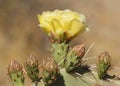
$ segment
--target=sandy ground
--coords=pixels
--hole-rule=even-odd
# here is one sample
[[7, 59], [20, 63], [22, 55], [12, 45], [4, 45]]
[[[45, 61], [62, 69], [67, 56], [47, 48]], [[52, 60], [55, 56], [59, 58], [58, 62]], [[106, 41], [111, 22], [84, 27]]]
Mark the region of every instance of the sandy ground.
[[[69, 9], [85, 14], [87, 23], [89, 28], [91, 29], [91, 31], [82, 35], [80, 35], [74, 39], [71, 43], [72, 46], [77, 44], [82, 43], [86, 44], [86, 48], [87, 48], [94, 42], [95, 44], [87, 56], [87, 57], [91, 57], [95, 56], [104, 51], [108, 51], [110, 54], [113, 61], [113, 65], [118, 66], [120, 66], [120, 61], [119, 63], [120, 55], [120, 37], [119, 39], [120, 33], [120, 5], [119, 6], [120, 0], [30, 0], [32, 1], [26, 0], [0, 0], [0, 86], [11, 86], [10, 81], [8, 78], [7, 73], [7, 64], [8, 66], [10, 60], [15, 59], [17, 59], [21, 64], [24, 63], [25, 58], [29, 56], [31, 53], [40, 59], [40, 61], [44, 58], [48, 56], [50, 56], [49, 47], [50, 49], [50, 44], [48, 39], [46, 35], [42, 32], [38, 26], [37, 14], [43, 12], [41, 11], [60, 9], [64, 10], [65, 9]], [[90, 61], [87, 61], [93, 63], [94, 59]]]

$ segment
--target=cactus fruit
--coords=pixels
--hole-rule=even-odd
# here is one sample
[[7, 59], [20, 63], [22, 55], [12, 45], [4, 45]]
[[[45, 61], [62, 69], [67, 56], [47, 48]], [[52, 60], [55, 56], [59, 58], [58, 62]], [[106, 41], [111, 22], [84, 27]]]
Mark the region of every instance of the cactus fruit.
[[99, 60], [97, 66], [98, 70], [97, 68], [99, 78], [101, 79], [105, 79], [107, 76], [108, 75], [107, 72], [110, 68], [111, 66], [111, 60], [110, 56], [108, 52], [104, 52], [99, 55]]
[[65, 68], [67, 72], [69, 72], [82, 65], [82, 57], [83, 57], [85, 53], [85, 49], [84, 45], [78, 45], [73, 48], [73, 49], [69, 51], [66, 57], [65, 62]]
[[38, 61], [35, 56], [31, 55], [28, 59], [27, 57], [25, 64], [24, 62], [24, 66], [28, 76], [32, 81], [33, 82], [37, 83], [40, 79], [39, 74], [39, 69], [38, 65], [39, 67]]
[[44, 61], [42, 65], [40, 67], [40, 76], [42, 77], [43, 83], [44, 81], [45, 86], [48, 86], [57, 79], [58, 74], [59, 76], [59, 71], [58, 66], [54, 60], [53, 58], [49, 58], [49, 59], [46, 60], [48, 61]]
[[11, 61], [8, 67], [8, 74], [12, 82], [13, 86], [24, 86], [24, 79], [25, 79], [23, 74], [22, 67], [17, 61], [13, 60], [14, 61]]

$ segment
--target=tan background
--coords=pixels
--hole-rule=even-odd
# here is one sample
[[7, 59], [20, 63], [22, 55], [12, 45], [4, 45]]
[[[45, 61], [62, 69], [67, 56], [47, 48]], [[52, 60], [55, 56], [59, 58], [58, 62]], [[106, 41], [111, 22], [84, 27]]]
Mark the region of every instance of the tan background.
[[110, 54], [113, 60], [113, 64], [119, 67], [120, 63], [119, 61], [120, 57], [120, 37], [119, 39], [120, 33], [120, 0], [0, 0], [0, 86], [11, 86], [10, 80], [8, 79], [7, 72], [7, 64], [8, 66], [10, 60], [15, 59], [17, 59], [21, 64], [24, 62], [25, 58], [29, 56], [31, 53], [40, 59], [51, 55], [50, 54], [49, 49], [50, 51], [50, 44], [48, 39], [46, 35], [42, 32], [38, 26], [37, 14], [43, 12], [41, 11], [60, 9], [64, 10], [65, 9], [69, 9], [85, 14], [87, 19], [87, 23], [91, 31], [82, 35], [80, 35], [74, 39], [71, 43], [71, 45], [75, 45], [81, 43], [82, 43], [86, 44], [86, 48], [88, 48], [91, 44], [93, 41], [95, 44], [94, 46], [87, 57], [91, 57], [97, 55], [101, 52], [105, 50], [109, 51]]

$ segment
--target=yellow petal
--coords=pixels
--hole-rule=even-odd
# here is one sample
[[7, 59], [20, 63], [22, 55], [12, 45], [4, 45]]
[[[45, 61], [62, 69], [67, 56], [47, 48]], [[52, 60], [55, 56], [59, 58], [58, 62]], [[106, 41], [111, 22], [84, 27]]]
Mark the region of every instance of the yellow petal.
[[52, 24], [49, 24], [51, 23], [45, 20], [44, 21], [41, 15], [38, 15], [38, 17], [40, 24], [39, 26], [48, 34], [51, 32], [53, 32], [53, 29]]
[[68, 32], [68, 37], [72, 37], [75, 36], [80, 32], [86, 31], [85, 30], [85, 26], [86, 28], [85, 24], [76, 19], [73, 19], [71, 22], [71, 26], [69, 31]]
[[59, 35], [63, 33], [64, 31], [61, 24], [60, 23], [57, 19], [53, 19], [52, 22], [55, 33], [55, 34]]
[[66, 31], [69, 30], [70, 26], [70, 23], [73, 18], [70, 14], [64, 13], [62, 13], [61, 16], [61, 23], [65, 31], [66, 29]]
[[[49, 23], [46, 22], [44, 22], [44, 24], [43, 25], [40, 25], [42, 28], [47, 34], [53, 32], [53, 27]], [[45, 25], [43, 26], [43, 25]]]

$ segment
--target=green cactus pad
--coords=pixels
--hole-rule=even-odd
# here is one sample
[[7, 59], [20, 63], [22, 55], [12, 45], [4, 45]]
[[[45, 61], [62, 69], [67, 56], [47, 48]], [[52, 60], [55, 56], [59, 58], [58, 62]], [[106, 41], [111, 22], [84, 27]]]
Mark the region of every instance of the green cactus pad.
[[[87, 78], [85, 78], [89, 76], [84, 77], [84, 76], [73, 75], [66, 72], [65, 69], [61, 69], [60, 73], [62, 74], [65, 82], [65, 86], [92, 86], [93, 84], [94, 83]], [[93, 79], [93, 81], [94, 81], [94, 80]], [[61, 84], [61, 86], [62, 86], [62, 85]]]

